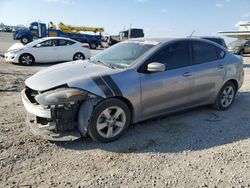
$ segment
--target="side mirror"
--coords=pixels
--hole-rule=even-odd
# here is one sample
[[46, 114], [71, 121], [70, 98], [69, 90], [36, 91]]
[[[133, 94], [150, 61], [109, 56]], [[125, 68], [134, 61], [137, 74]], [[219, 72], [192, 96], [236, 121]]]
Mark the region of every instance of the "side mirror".
[[161, 63], [155, 62], [151, 63], [150, 62], [147, 66], [147, 70], [150, 72], [161, 72], [165, 71], [165, 65]]

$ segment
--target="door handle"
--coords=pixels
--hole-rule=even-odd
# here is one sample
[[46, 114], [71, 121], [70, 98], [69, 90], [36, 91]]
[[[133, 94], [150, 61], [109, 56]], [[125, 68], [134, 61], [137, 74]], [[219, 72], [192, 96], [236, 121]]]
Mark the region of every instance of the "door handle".
[[183, 76], [188, 77], [192, 75], [192, 73], [188, 72], [187, 72], [183, 74]]
[[220, 69], [224, 69], [224, 66], [223, 65], [219, 65], [218, 68]]

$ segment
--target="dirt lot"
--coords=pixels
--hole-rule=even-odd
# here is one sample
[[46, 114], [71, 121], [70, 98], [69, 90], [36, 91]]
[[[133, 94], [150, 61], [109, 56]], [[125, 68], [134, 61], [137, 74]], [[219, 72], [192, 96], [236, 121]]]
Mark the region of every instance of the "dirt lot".
[[[219, 112], [207, 107], [198, 108], [190, 111], [148, 121], [131, 126], [127, 133], [118, 141], [107, 144], [95, 143], [89, 138], [72, 142], [56, 143], [49, 142], [35, 137], [26, 129], [25, 120], [25, 112], [20, 99], [20, 91], [24, 86], [23, 81], [31, 75], [49, 65], [38, 65], [30, 67], [19, 66], [5, 63], [4, 59], [0, 57], [0, 172], [0, 187], [154, 187], [250, 187], [250, 81], [250, 57], [245, 57], [245, 81], [231, 109], [224, 112]], [[10, 35], [0, 33], [0, 54], [4, 52], [13, 42]]]

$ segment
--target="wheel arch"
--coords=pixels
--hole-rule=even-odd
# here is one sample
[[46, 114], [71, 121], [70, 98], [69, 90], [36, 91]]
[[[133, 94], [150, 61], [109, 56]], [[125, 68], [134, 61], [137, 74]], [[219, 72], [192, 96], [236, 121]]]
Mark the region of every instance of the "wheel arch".
[[[131, 121], [130, 123], [133, 123], [134, 121], [134, 108], [131, 102], [126, 98], [122, 96], [114, 96], [116, 97], [112, 97], [110, 98], [115, 98], [120, 100], [124, 102], [128, 107], [130, 111]], [[110, 99], [109, 97], [108, 99]]]
[[[128, 107], [130, 112], [130, 115], [131, 119], [130, 124], [134, 122], [134, 109], [132, 104], [129, 100], [124, 97], [119, 96], [115, 96], [115, 97], [104, 98], [100, 98], [90, 99], [82, 102], [77, 114], [78, 118], [78, 129], [82, 136], [86, 136], [89, 125], [89, 121], [92, 115], [92, 112], [95, 107], [96, 106], [101, 102], [102, 102], [108, 99], [118, 99], [125, 103]], [[83, 114], [83, 116], [81, 115], [79, 114]]]
[[84, 53], [80, 51], [78, 51], [74, 53], [73, 56], [73, 61], [76, 54], [82, 54], [85, 60], [86, 58], [86, 57]]
[[238, 81], [235, 79], [231, 79], [227, 81], [226, 80], [225, 84], [228, 82], [232, 82], [234, 85], [236, 89], [237, 92], [238, 90], [239, 85], [238, 87]]

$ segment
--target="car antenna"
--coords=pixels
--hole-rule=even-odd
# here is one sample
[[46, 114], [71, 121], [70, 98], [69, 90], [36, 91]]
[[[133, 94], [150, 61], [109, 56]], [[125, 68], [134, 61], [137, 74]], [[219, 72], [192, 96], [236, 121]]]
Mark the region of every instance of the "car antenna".
[[195, 32], [195, 31], [194, 29], [189, 37], [189, 38], [193, 38], [192, 37]]

